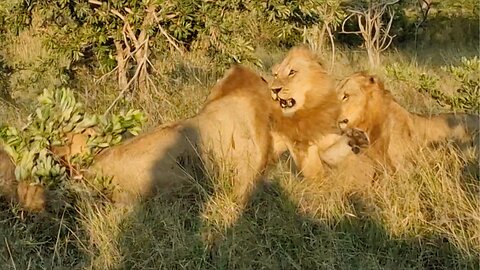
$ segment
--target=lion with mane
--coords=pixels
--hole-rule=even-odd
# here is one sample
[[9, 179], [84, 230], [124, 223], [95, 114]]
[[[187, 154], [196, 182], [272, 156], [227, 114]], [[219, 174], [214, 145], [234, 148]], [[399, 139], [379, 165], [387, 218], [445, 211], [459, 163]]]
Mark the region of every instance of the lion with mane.
[[273, 78], [270, 85], [272, 99], [276, 101], [280, 112], [274, 113], [274, 129], [281, 137], [285, 143], [297, 167], [304, 177], [311, 178], [322, 176], [324, 171], [323, 163], [334, 167], [356, 151], [358, 142], [362, 140], [363, 133], [354, 133], [360, 138], [342, 136], [337, 124], [337, 120], [340, 112], [340, 102], [337, 97], [333, 78], [327, 73], [314, 54], [308, 49], [304, 47], [293, 47], [282, 62], [272, 68]]
[[112, 196], [115, 202], [128, 203], [140, 196], [144, 197], [158, 193], [167, 193], [192, 178], [192, 173], [200, 164], [209, 174], [230, 174], [233, 180], [233, 192], [240, 202], [245, 201], [256, 182], [260, 179], [272, 155], [273, 148], [270, 121], [272, 111], [267, 82], [260, 76], [244, 67], [234, 65], [213, 88], [200, 112], [194, 117], [158, 127], [152, 131], [134, 138], [101, 153], [94, 161], [93, 170], [112, 177], [113, 183], [118, 187]]
[[389, 91], [385, 89], [383, 82], [376, 77], [363, 72], [357, 72], [344, 79], [337, 88], [338, 98], [341, 102], [341, 110], [338, 120], [339, 127], [343, 130], [348, 131], [352, 129], [357, 129], [365, 131], [370, 145], [364, 153], [377, 162], [394, 171], [405, 166], [408, 155], [416, 152], [420, 147], [450, 139], [463, 143], [472, 140], [479, 129], [480, 122], [479, 115], [446, 113], [428, 116], [411, 113], [397, 103]]

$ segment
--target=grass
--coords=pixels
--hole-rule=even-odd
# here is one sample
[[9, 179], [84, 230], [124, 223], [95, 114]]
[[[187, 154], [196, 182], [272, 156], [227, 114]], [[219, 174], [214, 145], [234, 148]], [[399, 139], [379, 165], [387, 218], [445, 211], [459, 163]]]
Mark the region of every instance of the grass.
[[[29, 215], [6, 203], [0, 206], [0, 269], [361, 269], [480, 269], [480, 187], [477, 154], [473, 148], [469, 153], [461, 155], [448, 144], [437, 149], [425, 149], [415, 157], [415, 167], [404, 175], [381, 176], [370, 185], [355, 185], [339, 177], [317, 181], [301, 180], [290, 173], [288, 160], [283, 160], [272, 169], [268, 177], [269, 181], [258, 187], [246, 208], [241, 211], [234, 204], [228, 191], [221, 188], [223, 179], [213, 179], [219, 188], [207, 188], [204, 183], [196, 183], [167, 198], [158, 197], [134, 206], [119, 208], [81, 193], [75, 193], [75, 204], [61, 204], [45, 214]], [[194, 54], [183, 57], [177, 56], [158, 60], [154, 64], [160, 72], [154, 75], [157, 88], [149, 96], [123, 103], [122, 107], [142, 108], [148, 115], [149, 127], [194, 115], [201, 106], [210, 88], [224, 72], [208, 59]], [[116, 96], [111, 77], [95, 85], [92, 79], [96, 75], [86, 72], [77, 78], [79, 96], [92, 111], [103, 112]], [[383, 68], [377, 71], [402, 105], [414, 112], [446, 111], [429, 98], [393, 78]], [[401, 63], [414, 72], [437, 72], [442, 80], [441, 91], [446, 91], [453, 79], [439, 69], [439, 65], [414, 58], [406, 51], [391, 51], [383, 56], [384, 66], [394, 63]], [[356, 70], [366, 69], [366, 57], [361, 53], [341, 48], [332, 72], [338, 79]], [[256, 70], [268, 75], [270, 66], [281, 59], [283, 50], [273, 52], [259, 51], [258, 55], [264, 61], [264, 68]], [[444, 64], [456, 63], [462, 54], [439, 49], [431, 58]], [[14, 112], [1, 106], [2, 120], [19, 124], [25, 111]]]

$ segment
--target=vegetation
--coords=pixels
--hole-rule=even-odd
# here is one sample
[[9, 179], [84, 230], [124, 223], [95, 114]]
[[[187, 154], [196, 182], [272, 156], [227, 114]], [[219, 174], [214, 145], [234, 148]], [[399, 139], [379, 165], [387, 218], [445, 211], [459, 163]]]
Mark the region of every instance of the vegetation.
[[[240, 219], [233, 224], [226, 222], [234, 215], [228, 190], [221, 196], [213, 196], [212, 190], [222, 190], [222, 179], [200, 183], [196, 182], [168, 198], [158, 197], [135, 206], [120, 208], [112, 205], [104, 195], [108, 192], [108, 182], [81, 179], [80, 175], [98, 149], [119, 143], [126, 133], [136, 134], [159, 124], [191, 116], [200, 108], [210, 88], [232, 62], [241, 62], [267, 75], [272, 64], [278, 62], [289, 47], [304, 42], [323, 56], [333, 76], [339, 78], [357, 70], [372, 69], [386, 80], [386, 85], [403, 106], [412, 111], [428, 113], [450, 111], [478, 113], [480, 109], [478, 2], [471, 0], [433, 2], [427, 14], [415, 1], [389, 1], [384, 13], [395, 12], [395, 17], [382, 16], [375, 26], [388, 26], [385, 44], [393, 37], [390, 47], [364, 48], [372, 31], [350, 36], [341, 32], [357, 32], [363, 30], [350, 14], [368, 14], [368, 6], [380, 7], [381, 1], [333, 1], [329, 0], [287, 1], [248, 1], [230, 0], [214, 1], [166, 0], [134, 1], [130, 0], [88, 1], [59, 0], [39, 1], [13, 1], [0, 2], [0, 142], [15, 160], [17, 181], [35, 182], [47, 188], [52, 195], [47, 212], [36, 214], [27, 213], [13, 203], [0, 200], [0, 268], [5, 269], [258, 269], [480, 269], [480, 178], [477, 148], [461, 154], [448, 143], [434, 149], [423, 149], [415, 159], [416, 167], [401, 175], [380, 175], [372, 186], [361, 187], [334, 177], [320, 181], [301, 181], [289, 172], [290, 160], [282, 160], [268, 175], [268, 181], [259, 187]], [[83, 141], [81, 152], [68, 149], [75, 135]]]

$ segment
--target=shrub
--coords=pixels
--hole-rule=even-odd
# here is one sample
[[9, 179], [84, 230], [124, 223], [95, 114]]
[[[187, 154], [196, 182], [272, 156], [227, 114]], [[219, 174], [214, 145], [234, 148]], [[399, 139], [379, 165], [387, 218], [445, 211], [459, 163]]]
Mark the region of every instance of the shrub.
[[[0, 138], [4, 143], [5, 149], [13, 158], [17, 166], [15, 173], [18, 181], [28, 180], [50, 187], [57, 187], [74, 176], [72, 170], [77, 170], [81, 167], [86, 166], [91, 162], [93, 157], [100, 149], [117, 144], [122, 140], [122, 136], [126, 131], [136, 136], [145, 120], [144, 114], [137, 110], [133, 110], [115, 115], [100, 116], [86, 113], [83, 104], [77, 101], [72, 91], [67, 88], [52, 90], [45, 90], [37, 99], [36, 109], [28, 118], [27, 124], [20, 130], [12, 126], [5, 126], [0, 129]], [[85, 136], [84, 148], [79, 152], [63, 159], [54, 153], [55, 147], [68, 146], [72, 143], [72, 136], [78, 134], [84, 134], [87, 129], [93, 130], [89, 136]]]
[[449, 95], [440, 90], [439, 85], [440, 77], [437, 75], [431, 75], [424, 72], [421, 73], [402, 64], [395, 63], [386, 67], [387, 74], [399, 80], [406, 82], [408, 86], [422, 93], [428, 94], [432, 98], [438, 102], [441, 106], [449, 106], [451, 109], [474, 113], [478, 113], [480, 109], [480, 78], [478, 74], [480, 74], [480, 60], [477, 56], [470, 59], [462, 57], [460, 65], [452, 65], [440, 67], [442, 70], [447, 72], [449, 76], [454, 78], [459, 86], [454, 93]]

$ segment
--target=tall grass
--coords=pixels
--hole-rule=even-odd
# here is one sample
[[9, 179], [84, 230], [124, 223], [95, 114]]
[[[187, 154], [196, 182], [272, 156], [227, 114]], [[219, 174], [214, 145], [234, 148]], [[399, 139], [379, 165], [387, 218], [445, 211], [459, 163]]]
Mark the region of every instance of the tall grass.
[[[167, 197], [158, 197], [134, 206], [116, 207], [105, 201], [80, 193], [76, 196], [74, 205], [67, 204], [41, 215], [28, 215], [4, 202], [0, 210], [0, 269], [299, 269], [480, 269], [480, 196], [478, 148], [460, 154], [454, 147], [447, 144], [434, 149], [424, 149], [415, 157], [413, 169], [398, 175], [381, 175], [373, 181], [358, 183], [354, 179], [337, 176], [317, 181], [300, 179], [291, 172], [288, 160], [283, 160], [272, 168], [266, 181], [257, 187], [245, 208], [235, 205], [226, 177], [212, 177], [208, 183], [213, 187], [205, 189], [205, 183], [195, 183]], [[206, 58], [194, 54], [184, 57], [176, 56], [158, 60], [154, 77], [157, 87], [150, 96], [139, 99], [132, 98], [119, 106], [141, 108], [149, 115], [149, 127], [194, 115], [201, 106], [210, 88], [223, 72]], [[78, 78], [78, 94], [91, 111], [103, 112], [118, 93], [110, 78], [94, 83], [96, 75], [86, 72]], [[440, 111], [445, 110], [430, 99], [391, 77], [386, 71], [378, 71], [401, 104], [411, 110], [422, 111]], [[333, 72], [338, 79], [354, 71], [366, 68], [367, 59], [363, 54], [340, 48]], [[385, 55], [384, 64], [399, 62], [416, 72], [438, 72], [446, 85], [454, 79], [439, 71], [439, 66], [416, 61], [406, 52], [399, 51]], [[273, 52], [257, 51], [265, 66], [259, 72], [268, 76], [270, 66], [281, 58], [283, 51]], [[7, 121], [15, 121], [15, 114], [1, 107]], [[443, 58], [446, 64], [455, 61], [460, 55], [450, 54]]]

